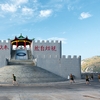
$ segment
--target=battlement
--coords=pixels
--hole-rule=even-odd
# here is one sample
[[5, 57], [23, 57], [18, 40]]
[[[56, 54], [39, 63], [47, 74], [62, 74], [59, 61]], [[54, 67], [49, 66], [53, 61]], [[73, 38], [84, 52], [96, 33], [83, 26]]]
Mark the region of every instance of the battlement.
[[38, 43], [60, 43], [62, 41], [54, 40], [50, 40], [52, 41], [48, 40], [40, 40], [42, 41], [38, 40], [33, 42]]
[[36, 58], [51, 58], [49, 59], [55, 58], [59, 58], [58, 55], [53, 55], [55, 56], [51, 55], [44, 55], [42, 56], [36, 55]]
[[66, 58], [66, 55], [63, 55], [62, 58], [69, 59], [80, 59], [81, 57], [82, 56], [72, 55], [74, 56], [68, 55]]
[[6, 43], [6, 44], [10, 42], [10, 40], [0, 40], [0, 44]]
[[[55, 58], [59, 59], [59, 56], [57, 55], [45, 55], [41, 56], [37, 55], [36, 58], [51, 58], [49, 59]], [[61, 59], [80, 59], [81, 57], [82, 56], [78, 56], [74, 55], [72, 58], [71, 55], [70, 56], [69, 54], [67, 58], [64, 54]]]

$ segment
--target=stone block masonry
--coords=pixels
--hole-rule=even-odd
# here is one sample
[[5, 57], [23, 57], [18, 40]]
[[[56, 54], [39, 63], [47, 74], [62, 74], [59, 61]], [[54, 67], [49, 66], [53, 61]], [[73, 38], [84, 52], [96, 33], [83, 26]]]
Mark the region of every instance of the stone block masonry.
[[45, 54], [43, 57], [39, 57], [38, 55], [37, 60], [37, 66], [38, 66], [47, 70], [58, 75], [62, 77], [67, 78], [68, 75], [72, 74], [76, 77], [74, 78], [80, 79], [81, 77], [81, 56], [77, 57], [78, 56], [74, 56], [72, 59], [71, 56], [67, 56], [69, 57], [67, 59], [64, 55], [62, 58], [60, 58], [56, 56], [54, 57], [55, 56], [51, 57], [53, 56], [46, 57]]

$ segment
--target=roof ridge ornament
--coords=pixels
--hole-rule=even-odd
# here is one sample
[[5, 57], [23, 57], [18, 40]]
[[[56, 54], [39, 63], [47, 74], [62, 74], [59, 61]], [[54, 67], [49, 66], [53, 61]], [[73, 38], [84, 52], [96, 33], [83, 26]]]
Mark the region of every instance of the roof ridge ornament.
[[20, 39], [24, 39], [26, 37], [22, 36], [22, 32], [18, 38]]

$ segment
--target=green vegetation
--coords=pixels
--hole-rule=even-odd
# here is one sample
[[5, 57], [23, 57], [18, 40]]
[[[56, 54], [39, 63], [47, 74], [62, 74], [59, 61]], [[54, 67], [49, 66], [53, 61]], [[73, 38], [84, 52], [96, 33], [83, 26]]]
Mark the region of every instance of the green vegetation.
[[82, 72], [86, 72], [87, 67], [89, 72], [89, 69], [92, 69], [93, 72], [100, 72], [100, 56], [94, 56], [94, 57], [82, 60], [82, 62], [81, 66]]

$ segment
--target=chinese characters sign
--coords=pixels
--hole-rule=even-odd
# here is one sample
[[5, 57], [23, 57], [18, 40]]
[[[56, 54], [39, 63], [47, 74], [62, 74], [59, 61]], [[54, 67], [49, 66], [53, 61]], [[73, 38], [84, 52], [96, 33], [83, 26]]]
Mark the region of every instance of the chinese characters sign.
[[57, 51], [56, 48], [56, 46], [35, 46], [34, 49], [34, 51]]
[[7, 45], [0, 45], [0, 50], [5, 50], [9, 49]]

